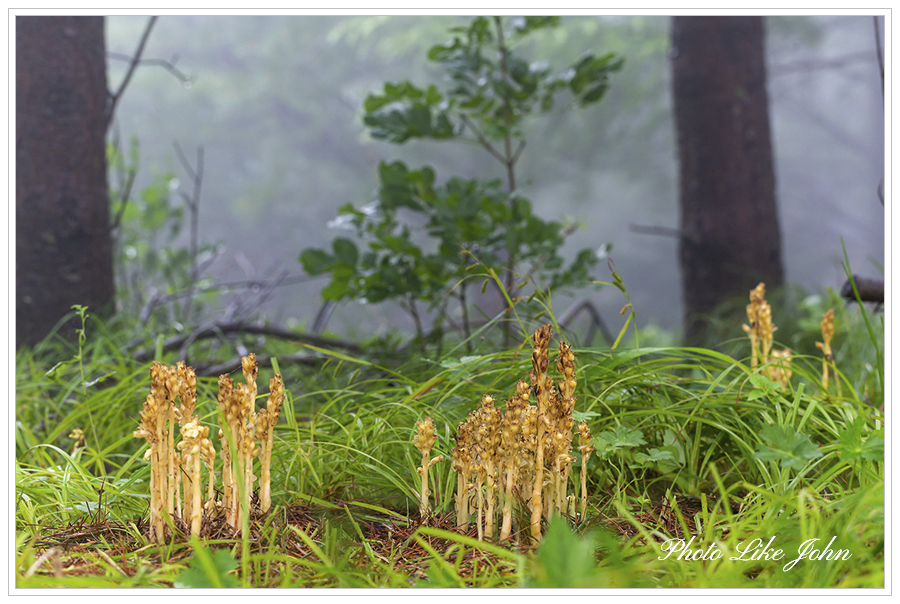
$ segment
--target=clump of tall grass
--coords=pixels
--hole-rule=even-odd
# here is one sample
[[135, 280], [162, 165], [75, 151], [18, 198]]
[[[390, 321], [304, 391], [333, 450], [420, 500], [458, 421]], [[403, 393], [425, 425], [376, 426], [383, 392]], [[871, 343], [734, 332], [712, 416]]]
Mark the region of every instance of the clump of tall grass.
[[[792, 358], [753, 364], [747, 337], [733, 338], [731, 349], [623, 346], [579, 349], [572, 396], [580, 402], [571, 419], [590, 430], [565, 480], [574, 493], [585, 485], [590, 500], [581, 513], [556, 515], [534, 555], [516, 551], [521, 539], [513, 531], [507, 548], [425, 525], [411, 539], [419, 552], [413, 561], [401, 546], [381, 552], [365, 536], [366, 522], [375, 517], [414, 527], [422, 496], [422, 452], [410, 447], [412, 425], [432, 419], [435, 428], [428, 459], [451, 456], [452, 430], [485, 394], [498, 399], [516, 391], [519, 379], [534, 368], [530, 346], [465, 354], [465, 342], [435, 358], [420, 357], [406, 364], [319, 350], [322, 360], [315, 371], [289, 378], [282, 419], [272, 426], [271, 510], [253, 540], [243, 539], [237, 566], [224, 565], [209, 581], [244, 586], [500, 586], [821, 587], [834, 586], [873, 587], [883, 584], [884, 460], [883, 372], [875, 367], [884, 336], [865, 327], [864, 309], [834, 304], [832, 297], [802, 299], [799, 312], [770, 299], [778, 324], [772, 346], [791, 348]], [[205, 545], [149, 544], [139, 527], [148, 510], [150, 473], [131, 434], [139, 425], [139, 401], [145, 397], [147, 368], [120, 351], [121, 335], [90, 321], [97, 329], [79, 344], [54, 344], [17, 354], [16, 493], [16, 574], [19, 585], [76, 585], [74, 577], [53, 577], [54, 553], [35, 565], [49, 550], [36, 545], [64, 527], [101, 520], [119, 524], [135, 546], [132, 553], [97, 545], [110, 559], [92, 585], [152, 586], [195, 581]], [[832, 537], [855, 556], [848, 561], [805, 565], [789, 573], [771, 561], [748, 565], [728, 559], [694, 564], [662, 562], [659, 544], [694, 530], [695, 542], [732, 552], [766, 532], [795, 548], [806, 539]], [[305, 554], [285, 549], [279, 520], [296, 501], [317, 504], [345, 518], [290, 532]], [[458, 477], [449, 464], [433, 464], [428, 471], [429, 514], [436, 519], [455, 510]], [[216, 422], [216, 381], [198, 377], [196, 415], [202, 423]], [[822, 315], [834, 308], [830, 361], [814, 344], [823, 340]], [[678, 503], [687, 496], [704, 502], [700, 512], [686, 518]], [[760, 368], [788, 361], [791, 375], [763, 373]], [[662, 500], [676, 522], [652, 520]], [[590, 529], [632, 527], [611, 537]], [[522, 341], [536, 325], [520, 320]], [[823, 384], [823, 356], [831, 375]], [[210, 554], [214, 569], [222, 557]], [[472, 571], [472, 559], [486, 560]], [[590, 466], [582, 462], [592, 448]], [[530, 526], [524, 514], [518, 527]], [[215, 474], [225, 467], [216, 459]]]

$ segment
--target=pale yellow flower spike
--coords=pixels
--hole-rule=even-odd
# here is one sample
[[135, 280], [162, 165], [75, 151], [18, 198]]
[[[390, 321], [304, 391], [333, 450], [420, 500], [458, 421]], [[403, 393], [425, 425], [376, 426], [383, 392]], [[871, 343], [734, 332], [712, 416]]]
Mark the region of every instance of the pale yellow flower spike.
[[549, 342], [552, 331], [550, 325], [546, 325], [534, 331], [534, 343], [532, 359], [533, 367], [531, 374], [531, 380], [537, 402], [538, 411], [536, 441], [535, 473], [531, 501], [532, 505], [531, 516], [531, 534], [535, 541], [539, 540], [541, 536], [540, 522], [543, 511], [542, 498], [544, 463], [544, 453], [547, 429], [549, 421], [546, 415], [550, 404], [552, 382], [547, 373], [549, 365]]
[[823, 342], [816, 342], [816, 347], [823, 351], [823, 366], [822, 389], [824, 393], [828, 390], [829, 380], [829, 365], [835, 377], [835, 382], [838, 396], [841, 396], [841, 392], [840, 383], [838, 379], [831, 346], [831, 342], [834, 336], [835, 331], [834, 326], [834, 313], [833, 309], [829, 309], [824, 315], [820, 324], [823, 338]]
[[782, 350], [777, 350], [772, 352], [773, 364], [770, 368], [770, 379], [781, 382], [783, 388], [787, 388], [792, 375], [791, 363], [792, 357], [792, 353], [789, 348]]
[[473, 470], [472, 457], [473, 442], [469, 421], [460, 423], [454, 438], [456, 443], [452, 450], [453, 464], [453, 470], [457, 473], [458, 479], [456, 503], [457, 528], [462, 529], [467, 526], [470, 513], [469, 506], [469, 478]]
[[583, 523], [586, 516], [587, 502], [587, 489], [586, 485], [587, 471], [587, 465], [590, 455], [595, 449], [592, 445], [592, 437], [586, 421], [582, 421], [578, 426], [579, 436], [579, 446], [578, 448], [582, 455], [581, 472], [580, 476], [581, 480], [581, 513], [580, 518]]
[[427, 520], [430, 514], [429, 503], [428, 472], [429, 468], [443, 459], [442, 455], [430, 460], [429, 459], [431, 451], [437, 440], [434, 425], [432, 418], [428, 417], [425, 420], [416, 422], [416, 433], [413, 440], [414, 446], [419, 450], [422, 455], [421, 467], [417, 468], [417, 472], [421, 478], [420, 503], [420, 515], [423, 520]]
[[500, 536], [501, 541], [508, 539], [511, 533], [512, 507], [513, 496], [512, 492], [513, 486], [517, 483], [519, 475], [519, 463], [520, 451], [524, 444], [519, 435], [528, 402], [528, 384], [521, 380], [516, 386], [517, 390], [516, 396], [507, 401], [506, 413], [503, 418], [501, 434], [501, 460], [503, 465], [502, 476], [503, 499], [502, 522]]

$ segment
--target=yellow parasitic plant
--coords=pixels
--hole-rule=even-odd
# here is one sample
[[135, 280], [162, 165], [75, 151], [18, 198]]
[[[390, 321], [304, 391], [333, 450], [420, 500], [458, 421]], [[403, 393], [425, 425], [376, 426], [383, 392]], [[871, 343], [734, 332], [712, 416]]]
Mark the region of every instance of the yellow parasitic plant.
[[421, 478], [420, 501], [420, 516], [424, 521], [430, 516], [429, 502], [428, 471], [431, 466], [443, 460], [443, 455], [439, 455], [433, 459], [429, 459], [431, 451], [437, 441], [434, 424], [432, 418], [428, 417], [424, 420], [415, 423], [416, 431], [413, 441], [414, 445], [422, 455], [421, 466], [417, 468], [417, 473]]
[[267, 400], [266, 408], [257, 412], [256, 421], [257, 437], [260, 444], [261, 452], [260, 507], [264, 513], [271, 508], [271, 464], [274, 441], [274, 428], [277, 422], [285, 396], [281, 376], [277, 374], [270, 380], [269, 387], [270, 394]]
[[748, 334], [751, 344], [751, 368], [761, 367], [762, 374], [768, 379], [781, 383], [783, 388], [787, 387], [792, 374], [790, 367], [790, 361], [793, 355], [789, 349], [777, 351], [772, 350], [774, 333], [777, 329], [773, 323], [771, 307], [765, 299], [765, 284], [761, 281], [750, 293], [750, 303], [746, 308], [749, 325], [742, 325], [743, 330]]
[[457, 474], [456, 516], [457, 520], [457, 527], [461, 529], [467, 526], [471, 513], [469, 505], [470, 499], [469, 481], [474, 470], [472, 449], [473, 445], [473, 438], [468, 421], [459, 424], [455, 437], [454, 435], [455, 445], [452, 450], [453, 464], [453, 469]]
[[771, 307], [765, 299], [765, 284], [761, 281], [750, 293], [750, 303], [746, 308], [749, 325], [742, 325], [743, 330], [749, 335], [751, 343], [751, 367], [755, 368], [761, 364], [766, 364], [771, 347], [775, 328], [772, 321]]
[[521, 381], [517, 383], [517, 395], [506, 402], [506, 413], [503, 418], [500, 443], [502, 467], [501, 472], [503, 491], [503, 501], [502, 522], [500, 534], [500, 541], [510, 538], [511, 529], [513, 494], [513, 488], [518, 482], [520, 471], [520, 451], [524, 446], [524, 440], [521, 436], [521, 431], [529, 397], [527, 382]]
[[582, 522], [585, 519], [587, 506], [587, 488], [586, 484], [587, 470], [587, 463], [590, 455], [595, 449], [592, 445], [592, 437], [586, 421], [582, 421], [578, 426], [579, 436], [579, 450], [582, 455], [581, 471], [580, 475], [581, 481], [581, 502], [580, 515]]
[[[281, 375], [276, 375], [270, 382], [270, 393], [266, 408], [255, 414], [256, 379], [258, 371], [255, 355], [251, 354], [241, 360], [246, 383], [236, 385], [226, 374], [219, 378], [218, 402], [222, 411], [219, 434], [223, 464], [222, 477], [223, 502], [215, 500], [215, 471], [216, 451], [209, 438], [209, 427], [202, 425], [195, 413], [197, 380], [194, 370], [181, 362], [171, 368], [155, 361], [151, 368], [151, 390], [142, 407], [140, 426], [133, 436], [146, 439], [149, 446], [144, 458], [151, 461], [150, 529], [152, 538], [162, 544], [166, 538], [166, 527], [180, 517], [195, 536], [200, 534], [204, 517], [210, 518], [224, 508], [228, 524], [235, 528], [241, 521], [241, 510], [249, 510], [250, 495], [256, 478], [253, 474], [253, 458], [261, 453], [260, 505], [264, 512], [271, 506], [270, 464], [274, 440], [274, 430], [285, 395]], [[208, 482], [204, 504], [201, 469], [206, 466]], [[180, 426], [180, 442], [175, 443], [175, 420]], [[240, 492], [245, 496], [241, 506]], [[176, 397], [181, 406], [175, 407]]]
[[834, 360], [831, 344], [835, 332], [834, 323], [834, 313], [833, 309], [829, 309], [823, 316], [820, 324], [823, 342], [816, 342], [816, 347], [823, 351], [823, 362], [822, 391], [827, 392], [829, 384], [829, 366], [834, 375], [834, 379], [838, 396], [841, 396], [841, 388]]
[[550, 336], [552, 331], [548, 324], [534, 331], [534, 344], [532, 358], [533, 367], [530, 377], [538, 407], [536, 439], [535, 475], [532, 487], [531, 508], [531, 536], [536, 541], [540, 539], [541, 533], [540, 521], [542, 512], [542, 494], [544, 482], [544, 470], [547, 429], [550, 423], [548, 416], [550, 405], [552, 382], [547, 373], [549, 365], [549, 357], [548, 353]]
[[[458, 478], [456, 505], [458, 529], [465, 528], [473, 511], [477, 512], [478, 539], [492, 538], [497, 521], [496, 495], [499, 494], [501, 512], [499, 538], [504, 541], [512, 534], [513, 507], [517, 501], [530, 513], [529, 533], [536, 540], [540, 539], [542, 518], [549, 518], [555, 513], [574, 515], [577, 511], [577, 498], [566, 494], [572, 461], [573, 419], [576, 386], [574, 354], [566, 342], [561, 342], [555, 365], [563, 378], [555, 384], [548, 375], [551, 326], [545, 325], [535, 331], [530, 382], [518, 381], [515, 395], [506, 402], [505, 414], [495, 406], [492, 396], [484, 395], [479, 406], [458, 426], [453, 451], [453, 468]], [[590, 448], [590, 434], [585, 423], [579, 430], [582, 455], [582, 510], [586, 510], [586, 450]], [[473, 489], [477, 508], [472, 511], [471, 502]]]

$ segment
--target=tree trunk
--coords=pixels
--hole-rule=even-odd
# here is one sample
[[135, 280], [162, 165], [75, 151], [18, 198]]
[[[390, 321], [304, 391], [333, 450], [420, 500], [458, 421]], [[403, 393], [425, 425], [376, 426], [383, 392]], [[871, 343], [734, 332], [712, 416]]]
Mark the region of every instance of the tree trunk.
[[673, 95], [680, 167], [680, 211], [681, 215], [680, 262], [683, 289], [685, 338], [688, 343], [699, 343], [704, 337], [707, 316], [721, 303], [745, 295], [762, 280], [769, 290], [784, 284], [769, 121], [764, 50], [764, 26], [762, 17], [674, 17], [672, 23], [672, 61]]
[[103, 17], [49, 17], [17, 16], [16, 25], [16, 346], [37, 344], [75, 304], [85, 305], [96, 311], [112, 311], [114, 290], [105, 149], [105, 113], [107, 90]]

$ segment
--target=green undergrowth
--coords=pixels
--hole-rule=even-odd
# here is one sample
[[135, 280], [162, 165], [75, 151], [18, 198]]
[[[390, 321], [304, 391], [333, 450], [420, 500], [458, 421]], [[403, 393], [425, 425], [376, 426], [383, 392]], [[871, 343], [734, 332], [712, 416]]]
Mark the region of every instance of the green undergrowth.
[[[589, 510], [582, 521], [555, 519], [537, 548], [524, 543], [483, 543], [452, 530], [455, 521], [418, 526], [418, 454], [411, 444], [415, 422], [432, 416], [438, 439], [433, 455], [445, 455], [429, 472], [435, 518], [448, 518], [454, 509], [455, 474], [451, 471], [452, 434], [485, 392], [502, 402], [528, 374], [532, 355], [527, 333], [538, 325], [521, 325], [516, 349], [490, 351], [448, 346], [443, 354], [396, 361], [305, 347], [317, 363], [283, 368], [288, 396], [278, 425], [272, 466], [273, 512], [258, 520], [252, 537], [153, 544], [142, 531], [149, 503], [149, 464], [141, 459], [146, 445], [131, 436], [149, 388], [149, 363], [136, 363], [123, 349], [117, 329], [87, 317], [85, 340], [69, 344], [56, 340], [16, 354], [16, 587], [624, 587], [882, 587], [884, 582], [884, 449], [883, 372], [871, 363], [883, 353], [883, 336], [872, 338], [863, 323], [877, 320], [853, 306], [838, 312], [835, 357], [842, 389], [821, 391], [821, 359], [813, 345], [796, 347], [791, 381], [785, 389], [750, 368], [748, 344], [742, 355], [708, 348], [656, 347], [576, 348], [577, 385], [576, 420], [589, 422], [596, 450], [588, 463]], [[215, 425], [216, 378], [199, 378], [197, 413], [205, 425]], [[298, 506], [311, 510], [315, 521], [306, 524], [287, 521]], [[827, 554], [790, 564], [805, 545]], [[263, 365], [259, 380], [265, 384], [274, 371]], [[808, 329], [819, 306], [809, 301]], [[179, 358], [167, 353], [158, 359], [173, 364]], [[571, 472], [574, 490], [581, 458]], [[783, 328], [776, 338], [795, 338]]]

